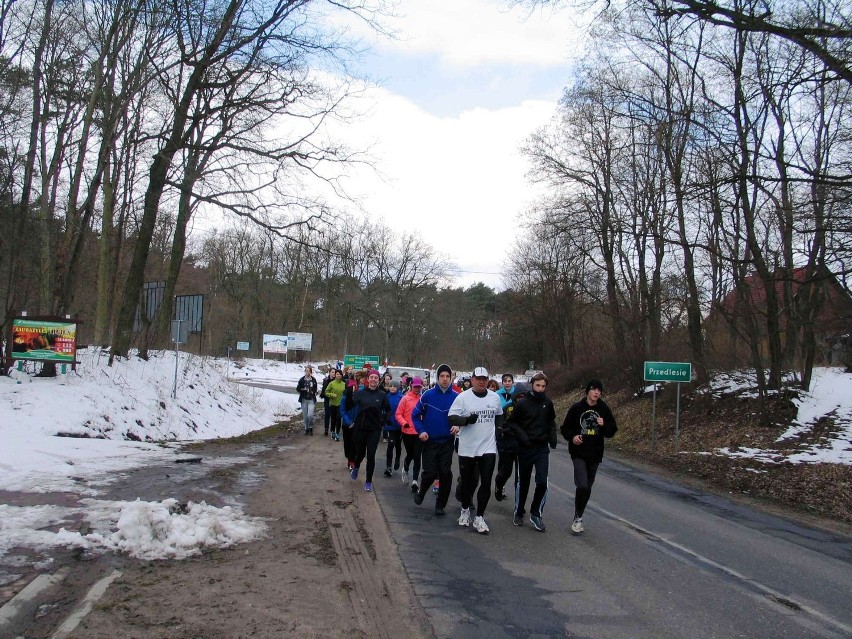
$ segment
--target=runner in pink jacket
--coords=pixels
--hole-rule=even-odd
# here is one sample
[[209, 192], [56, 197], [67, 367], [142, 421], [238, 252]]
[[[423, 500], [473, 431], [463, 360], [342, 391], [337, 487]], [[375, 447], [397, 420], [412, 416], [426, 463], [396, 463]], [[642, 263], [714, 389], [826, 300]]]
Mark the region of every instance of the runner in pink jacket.
[[409, 479], [408, 472], [413, 460], [413, 466], [411, 478], [411, 488], [412, 492], [419, 490], [419, 478], [421, 462], [421, 443], [417, 433], [412, 423], [412, 413], [421, 395], [423, 384], [421, 377], [415, 377], [411, 383], [409, 392], [405, 394], [400, 402], [395, 415], [397, 421], [402, 425], [402, 439], [406, 454], [403, 464], [402, 481], [407, 484]]

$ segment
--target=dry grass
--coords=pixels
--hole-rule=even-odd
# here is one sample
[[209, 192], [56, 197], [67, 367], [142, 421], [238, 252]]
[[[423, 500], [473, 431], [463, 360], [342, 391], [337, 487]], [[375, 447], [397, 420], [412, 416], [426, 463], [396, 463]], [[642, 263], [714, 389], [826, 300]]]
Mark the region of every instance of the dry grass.
[[[675, 449], [675, 394], [672, 389], [657, 395], [656, 426], [652, 437], [652, 397], [637, 398], [624, 391], [607, 395], [605, 399], [615, 413], [619, 430], [609, 447], [624, 457], [662, 467], [680, 477], [700, 480], [716, 490], [758, 499], [789, 510], [828, 518], [845, 523], [852, 523], [852, 466], [836, 464], [818, 464], [764, 463], [751, 459], [739, 459], [713, 453], [720, 448], [779, 448], [776, 440], [797, 413], [789, 397], [761, 400], [726, 397], [721, 399], [691, 394], [684, 386], [682, 390], [680, 426], [677, 453]], [[832, 429], [829, 418], [788, 446], [816, 441]], [[583, 396], [581, 389], [556, 400], [557, 415], [563, 415], [572, 402]]]

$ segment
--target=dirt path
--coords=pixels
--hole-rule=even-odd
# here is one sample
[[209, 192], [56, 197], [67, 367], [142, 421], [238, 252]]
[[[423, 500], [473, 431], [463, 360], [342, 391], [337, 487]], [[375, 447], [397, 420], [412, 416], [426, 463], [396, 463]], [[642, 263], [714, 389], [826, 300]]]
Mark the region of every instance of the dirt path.
[[343, 461], [342, 446], [323, 437], [280, 434], [277, 438], [277, 450], [258, 457], [265, 479], [250, 496], [247, 514], [268, 519], [269, 535], [261, 541], [212, 552], [188, 560], [169, 562], [127, 562], [121, 569], [123, 573], [71, 636], [91, 638], [132, 637], [136, 638], [341, 637], [430, 637], [433, 633], [425, 615], [417, 603], [374, 494], [363, 492], [363, 483], [350, 481]]

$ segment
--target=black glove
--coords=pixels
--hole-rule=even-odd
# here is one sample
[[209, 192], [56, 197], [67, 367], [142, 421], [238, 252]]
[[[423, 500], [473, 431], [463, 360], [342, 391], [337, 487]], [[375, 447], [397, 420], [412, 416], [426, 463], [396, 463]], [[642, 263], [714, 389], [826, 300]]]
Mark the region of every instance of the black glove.
[[478, 419], [478, 414], [474, 413], [473, 413], [469, 416], [468, 416], [465, 423], [469, 425], [476, 423]]

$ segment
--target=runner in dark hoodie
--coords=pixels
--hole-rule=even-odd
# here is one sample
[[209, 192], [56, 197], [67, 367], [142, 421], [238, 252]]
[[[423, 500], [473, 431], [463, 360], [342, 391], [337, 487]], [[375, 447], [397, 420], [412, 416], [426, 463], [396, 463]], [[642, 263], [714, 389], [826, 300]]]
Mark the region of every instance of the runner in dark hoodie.
[[373, 490], [372, 478], [375, 467], [375, 455], [381, 436], [383, 428], [390, 418], [390, 406], [386, 393], [379, 388], [380, 380], [380, 375], [378, 371], [372, 369], [368, 374], [368, 385], [352, 395], [353, 408], [357, 411], [354, 423], [354, 439], [356, 455], [354, 461], [354, 467], [350, 470], [351, 479], [355, 481], [358, 477], [360, 466], [366, 456], [367, 462], [364, 490], [369, 492]]
[[515, 491], [515, 506], [513, 522], [516, 526], [522, 525], [526, 502], [529, 490], [532, 470], [535, 469], [535, 489], [530, 510], [530, 522], [537, 531], [544, 532], [545, 528], [542, 517], [548, 489], [549, 447], [555, 449], [557, 444], [556, 415], [552, 401], [545, 394], [548, 381], [544, 373], [539, 373], [531, 378], [531, 389], [522, 397], [516, 400], [514, 408], [506, 422], [518, 443], [517, 459], [518, 463], [517, 483]]
[[569, 441], [569, 451], [574, 467], [574, 480], [576, 489], [575, 504], [575, 514], [571, 530], [578, 535], [584, 531], [583, 520], [583, 513], [590, 496], [597, 469], [602, 460], [604, 452], [604, 438], [612, 438], [617, 431], [616, 421], [609, 407], [601, 398], [603, 388], [601, 380], [591, 379], [586, 386], [586, 397], [570, 407], [560, 430], [564, 438]]

